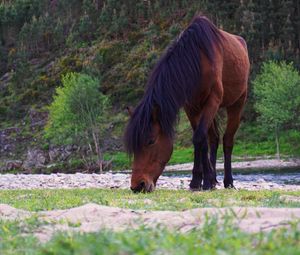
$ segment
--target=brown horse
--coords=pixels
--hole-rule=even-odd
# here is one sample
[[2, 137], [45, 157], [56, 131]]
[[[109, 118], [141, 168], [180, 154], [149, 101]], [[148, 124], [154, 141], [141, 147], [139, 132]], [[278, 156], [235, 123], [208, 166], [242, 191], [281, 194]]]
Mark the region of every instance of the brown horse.
[[[231, 164], [231, 158], [234, 136], [239, 126], [241, 114], [246, 99], [249, 70], [249, 62], [246, 43], [243, 38], [228, 33], [218, 29], [205, 17], [197, 16], [178, 38], [168, 48], [155, 67], [149, 79], [144, 96], [132, 114], [125, 133], [125, 146], [129, 154], [134, 154], [132, 169], [131, 189], [136, 192], [150, 192], [154, 190], [157, 181], [171, 156], [173, 148], [173, 142], [174, 126], [178, 117], [179, 109], [183, 107], [189, 119], [193, 129], [194, 159], [194, 165], [190, 186], [191, 190], [210, 190], [216, 185], [216, 156], [219, 140], [219, 135], [217, 131], [215, 117], [218, 111], [222, 107], [226, 108], [227, 114], [227, 125], [223, 140], [225, 174], [224, 175], [224, 188], [234, 187], [233, 182]], [[210, 145], [210, 158], [208, 154]]]

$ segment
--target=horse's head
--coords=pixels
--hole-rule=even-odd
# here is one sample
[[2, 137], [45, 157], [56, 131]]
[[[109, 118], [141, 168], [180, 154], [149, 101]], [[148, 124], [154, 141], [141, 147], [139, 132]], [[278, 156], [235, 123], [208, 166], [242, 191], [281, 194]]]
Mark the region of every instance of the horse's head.
[[134, 153], [134, 158], [132, 166], [131, 189], [135, 192], [149, 192], [153, 191], [156, 185], [157, 180], [162, 173], [165, 167], [171, 156], [173, 148], [173, 143], [171, 139], [162, 133], [158, 123], [154, 123], [152, 127], [152, 132], [139, 152]]
[[165, 167], [171, 156], [173, 149], [173, 142], [171, 138], [163, 133], [157, 118], [153, 117], [151, 123], [150, 133], [143, 139], [143, 143], [139, 146], [139, 150], [134, 150], [133, 153], [134, 158], [132, 165], [131, 190], [135, 192], [152, 192], [156, 185], [157, 180], [162, 173]]

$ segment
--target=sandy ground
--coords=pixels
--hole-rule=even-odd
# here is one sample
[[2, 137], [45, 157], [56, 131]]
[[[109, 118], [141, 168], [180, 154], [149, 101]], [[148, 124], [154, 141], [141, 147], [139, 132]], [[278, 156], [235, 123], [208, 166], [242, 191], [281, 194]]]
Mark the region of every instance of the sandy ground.
[[137, 228], [143, 225], [149, 227], [165, 226], [169, 229], [183, 232], [198, 228], [202, 226], [208, 218], [212, 220], [215, 216], [220, 223], [229, 217], [235, 225], [245, 232], [254, 233], [261, 231], [269, 231], [276, 228], [285, 227], [289, 227], [291, 222], [298, 222], [298, 227], [300, 227], [299, 221], [300, 219], [300, 208], [256, 208], [248, 207], [218, 208], [200, 208], [183, 211], [149, 211], [124, 209], [99, 205], [91, 203], [79, 207], [63, 210], [46, 211], [34, 213], [23, 210], [17, 209], [5, 204], [0, 204], [0, 219], [9, 220], [23, 220], [34, 215], [36, 216], [43, 222], [41, 226], [34, 230], [34, 234], [41, 242], [45, 242], [49, 240], [56, 231], [74, 231], [83, 233], [92, 232], [96, 232], [105, 229], [117, 231], [125, 230], [129, 228]]

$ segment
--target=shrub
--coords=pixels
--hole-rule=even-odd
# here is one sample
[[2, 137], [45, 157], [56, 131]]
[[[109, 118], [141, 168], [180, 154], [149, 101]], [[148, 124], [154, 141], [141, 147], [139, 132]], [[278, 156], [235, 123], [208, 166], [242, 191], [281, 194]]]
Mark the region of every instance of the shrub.
[[300, 123], [299, 113], [300, 111], [300, 76], [296, 69], [290, 64], [283, 62], [278, 63], [271, 61], [263, 64], [262, 71], [256, 78], [253, 83], [254, 85], [254, 93], [256, 100], [254, 107], [260, 115], [260, 123], [266, 128], [272, 129], [275, 133], [278, 158], [279, 156], [279, 132], [284, 129], [299, 127]]
[[102, 94], [99, 90], [99, 80], [85, 74], [73, 73], [69, 73], [62, 77], [63, 86], [56, 89], [56, 94], [52, 103], [49, 108], [49, 120], [45, 130], [45, 136], [57, 144], [71, 144], [71, 143], [88, 145], [98, 157], [98, 163], [101, 172], [103, 162], [99, 139], [100, 139], [100, 135], [104, 130], [107, 117], [108, 97]]

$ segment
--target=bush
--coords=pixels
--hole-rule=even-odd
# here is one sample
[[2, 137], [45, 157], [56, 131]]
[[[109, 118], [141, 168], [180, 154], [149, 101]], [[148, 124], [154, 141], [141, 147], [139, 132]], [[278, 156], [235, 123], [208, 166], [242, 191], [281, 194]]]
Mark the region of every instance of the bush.
[[103, 162], [99, 139], [105, 127], [105, 123], [107, 118], [108, 98], [99, 91], [99, 80], [85, 74], [73, 73], [67, 73], [62, 79], [63, 86], [56, 89], [56, 94], [52, 103], [49, 108], [49, 120], [45, 129], [45, 136], [57, 144], [79, 144], [88, 145], [97, 156], [100, 170], [101, 172]]
[[254, 85], [254, 93], [256, 100], [254, 107], [260, 115], [259, 119], [261, 124], [265, 127], [274, 131], [275, 133], [277, 148], [277, 153], [279, 157], [279, 132], [285, 129], [297, 128], [300, 124], [299, 111], [300, 113], [300, 76], [297, 70], [290, 64], [283, 62], [278, 63], [271, 61], [263, 64], [262, 71], [256, 78], [253, 83]]

